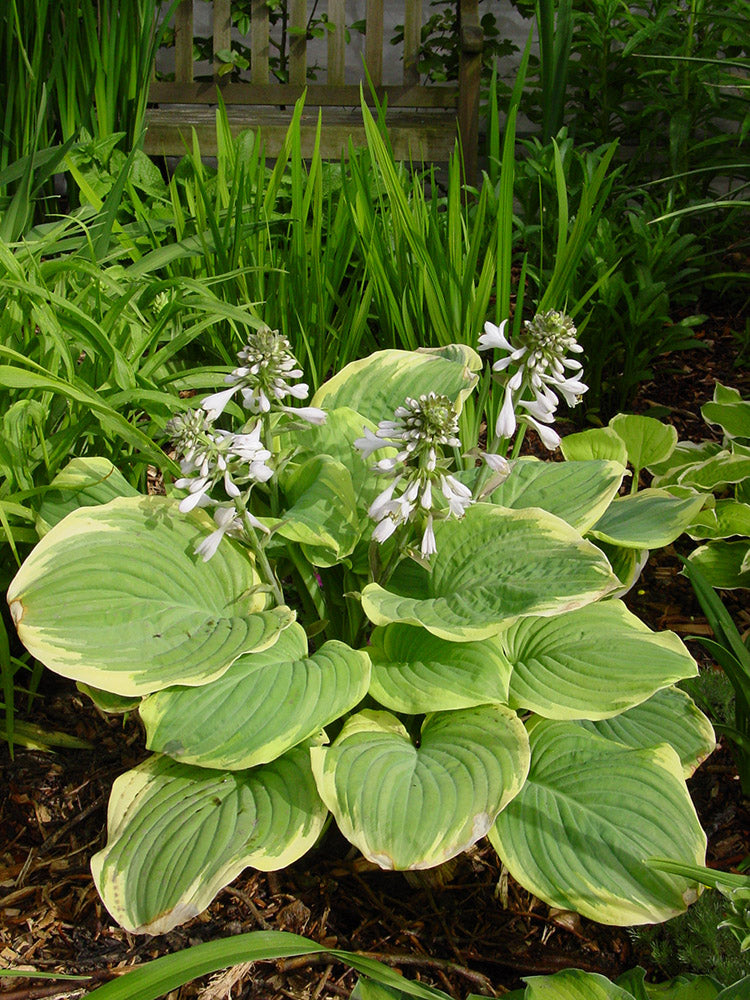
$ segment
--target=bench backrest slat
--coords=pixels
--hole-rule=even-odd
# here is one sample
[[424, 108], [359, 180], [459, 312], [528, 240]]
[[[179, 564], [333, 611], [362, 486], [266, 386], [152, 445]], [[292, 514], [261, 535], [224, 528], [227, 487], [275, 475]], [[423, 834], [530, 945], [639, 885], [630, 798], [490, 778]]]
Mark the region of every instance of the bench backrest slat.
[[307, 58], [307, 41], [306, 37], [307, 17], [307, 0], [291, 0], [289, 24], [290, 33], [289, 46], [289, 82], [294, 85], [304, 85], [306, 80]]
[[193, 82], [193, 7], [192, 2], [181, 2], [178, 7], [175, 16], [175, 82]]
[[422, 0], [411, 0], [405, 4], [404, 15], [404, 41], [403, 64], [403, 80], [405, 85], [419, 84], [418, 58], [421, 39], [422, 7]]
[[[231, 0], [213, 0], [213, 45], [214, 53], [231, 48]], [[214, 64], [214, 76], [218, 79], [221, 63], [217, 60]]]
[[265, 0], [252, 0], [251, 9], [251, 72], [252, 84], [257, 85], [267, 83], [269, 78], [269, 25], [268, 8]]
[[382, 86], [384, 24], [383, 19], [383, 0], [367, 0], [366, 7], [365, 44], [365, 62], [372, 81], [375, 86]]
[[333, 30], [329, 30], [327, 42], [327, 84], [332, 85], [343, 85], [345, 81], [345, 0], [328, 0], [328, 20], [334, 26]]

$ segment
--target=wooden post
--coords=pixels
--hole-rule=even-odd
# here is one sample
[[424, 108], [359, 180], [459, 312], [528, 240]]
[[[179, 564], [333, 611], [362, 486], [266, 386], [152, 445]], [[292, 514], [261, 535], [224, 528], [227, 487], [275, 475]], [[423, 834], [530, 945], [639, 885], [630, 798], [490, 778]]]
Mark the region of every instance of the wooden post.
[[264, 0], [252, 0], [251, 13], [251, 82], [256, 85], [269, 83], [269, 8]]
[[365, 61], [370, 78], [376, 87], [382, 85], [383, 49], [383, 0], [367, 0], [366, 7], [365, 48]]
[[328, 62], [327, 71], [327, 84], [332, 85], [343, 85], [345, 81], [345, 0], [328, 0], [328, 21], [334, 25], [334, 30], [328, 32], [327, 57]]
[[478, 0], [459, 0], [459, 24], [460, 46], [459, 81], [458, 133], [462, 148], [465, 183], [473, 185], [477, 180], [478, 159], [479, 105], [482, 60], [483, 36], [478, 14]]
[[[231, 49], [231, 5], [230, 0], [213, 0], [213, 50], [214, 54], [222, 50]], [[219, 60], [214, 59], [214, 79], [219, 80], [219, 70], [222, 64]]]
[[306, 0], [290, 0], [290, 16], [289, 25], [291, 29], [289, 49], [290, 54], [289, 65], [289, 83], [296, 85], [304, 86], [306, 82], [306, 49], [307, 9]]
[[421, 41], [422, 13], [422, 0], [406, 0], [404, 7], [404, 43], [403, 66], [403, 81], [405, 85], [417, 85], [419, 81], [419, 73], [418, 64]]
[[183, 0], [176, 9], [175, 18], [175, 82], [192, 82], [194, 77], [193, 68], [193, 0]]

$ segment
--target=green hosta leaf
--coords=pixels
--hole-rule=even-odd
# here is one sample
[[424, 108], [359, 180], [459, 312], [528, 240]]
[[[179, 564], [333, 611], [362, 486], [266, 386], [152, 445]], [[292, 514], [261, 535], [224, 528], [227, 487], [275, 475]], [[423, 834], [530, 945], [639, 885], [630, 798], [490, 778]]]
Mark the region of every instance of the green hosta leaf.
[[687, 533], [694, 539], [724, 539], [739, 535], [750, 536], [750, 504], [742, 503], [732, 500], [718, 500], [714, 508], [705, 508], [699, 512], [695, 519], [687, 528]]
[[655, 488], [659, 488], [675, 484], [679, 481], [680, 475], [690, 467], [697, 465], [716, 455], [722, 450], [719, 443], [712, 441], [705, 441], [697, 443], [687, 441], [679, 442], [668, 459], [663, 462], [653, 464], [648, 467], [654, 478], [651, 485]]
[[255, 590], [260, 581], [245, 550], [226, 539], [209, 563], [194, 554], [195, 546], [216, 527], [203, 511], [180, 514], [177, 502], [162, 496], [117, 498], [104, 506], [77, 509], [53, 528], [34, 549], [8, 588], [8, 599], [19, 636], [29, 651], [55, 672], [120, 696], [140, 696], [174, 684], [201, 685], [221, 675], [240, 654], [269, 647], [294, 618], [287, 607], [265, 610], [266, 596]]
[[716, 1000], [721, 994], [721, 984], [711, 977], [691, 974], [682, 974], [667, 982], [656, 984], [645, 982], [645, 970], [640, 966], [628, 971], [617, 979], [617, 984], [630, 991], [629, 995], [638, 1000]]
[[632, 995], [613, 983], [604, 976], [575, 969], [567, 969], [552, 975], [524, 977], [524, 981], [527, 985], [523, 1000], [633, 1000]]
[[521, 460], [514, 463], [512, 471], [508, 478], [492, 495], [493, 503], [515, 509], [538, 507], [561, 518], [582, 533], [588, 531], [604, 513], [612, 500], [616, 496], [626, 470], [625, 466], [613, 461], [572, 461], [561, 463]]
[[689, 777], [694, 771], [715, 749], [716, 743], [714, 731], [708, 719], [697, 707], [689, 696], [677, 688], [671, 687], [659, 691], [646, 701], [614, 717], [598, 721], [584, 721], [580, 725], [607, 738], [636, 749], [651, 747], [665, 742], [672, 746], [679, 755], [685, 777]]
[[500, 640], [494, 637], [475, 642], [457, 643], [446, 641], [424, 630], [400, 624], [374, 629], [367, 651], [372, 662], [372, 676], [369, 693], [381, 704], [394, 711], [415, 714], [471, 707], [489, 703], [507, 703], [511, 666], [503, 652]]
[[695, 662], [680, 639], [671, 632], [653, 633], [619, 601], [609, 600], [551, 618], [524, 618], [513, 624], [501, 637], [506, 654], [512, 665], [509, 703], [511, 707], [532, 710], [544, 717], [554, 719], [600, 719], [609, 717], [644, 701], [656, 691], [698, 673]]
[[309, 753], [320, 795], [334, 815], [343, 834], [370, 860], [387, 869], [419, 869], [433, 867], [464, 851], [486, 834], [498, 813], [519, 792], [528, 769], [528, 741], [521, 721], [505, 706], [489, 705], [431, 715], [424, 720], [418, 750], [413, 744], [404, 726], [391, 713], [365, 711], [349, 719], [331, 748], [313, 747]]
[[639, 751], [623, 747], [588, 731], [578, 724], [537, 719], [529, 726], [532, 754], [530, 775], [521, 792], [498, 817], [489, 837], [509, 871], [520, 884], [551, 905], [573, 910], [602, 923], [621, 925], [660, 922], [682, 912], [696, 897], [693, 883], [649, 869], [644, 863], [647, 858], [667, 855], [688, 863], [703, 864], [706, 840], [689, 797], [676, 752], [666, 745]]
[[44, 534], [72, 511], [81, 507], [102, 505], [118, 497], [139, 495], [108, 459], [97, 457], [73, 459], [54, 477], [42, 500], [37, 525], [40, 534]]
[[713, 402], [718, 403], [728, 403], [741, 401], [742, 397], [740, 391], [732, 387], [725, 386], [717, 381], [714, 386]]
[[719, 425], [727, 437], [734, 438], [750, 438], [750, 400], [737, 400], [730, 402], [710, 402], [701, 407], [701, 413], [706, 422]]
[[283, 517], [275, 526], [275, 533], [289, 540], [300, 543], [308, 559], [316, 566], [330, 566], [351, 553], [360, 535], [359, 520], [354, 492], [349, 472], [342, 464], [324, 454], [308, 461], [286, 479], [285, 490], [290, 504]]
[[264, 767], [242, 772], [228, 772], [188, 766], [157, 755], [117, 779], [113, 785], [108, 812], [108, 840], [104, 849], [92, 857], [91, 866], [96, 886], [107, 909], [125, 929], [135, 933], [161, 934], [195, 916], [248, 865], [264, 871], [277, 870], [294, 862], [311, 848], [321, 831], [327, 813], [317, 794], [309, 766], [309, 747], [298, 747]]
[[598, 540], [597, 544], [605, 554], [614, 572], [623, 585], [611, 595], [616, 597], [625, 595], [635, 584], [639, 578], [644, 567], [648, 561], [650, 551], [623, 547]]
[[609, 425], [625, 443], [629, 463], [637, 470], [668, 459], [677, 444], [678, 436], [675, 428], [649, 417], [627, 414], [618, 414], [610, 421]]
[[566, 460], [603, 460], [614, 461], [626, 467], [628, 455], [627, 449], [623, 440], [612, 427], [595, 428], [565, 436], [561, 441], [560, 448]]
[[750, 456], [742, 454], [734, 454], [728, 451], [724, 450], [700, 464], [690, 467], [680, 474], [678, 481], [680, 485], [689, 486], [700, 490], [711, 491], [723, 486], [736, 484], [750, 478]]
[[689, 557], [689, 562], [698, 566], [711, 586], [718, 589], [750, 588], [750, 567], [746, 564], [750, 556], [750, 540], [734, 541], [719, 541], [710, 542], [694, 550]]
[[615, 499], [590, 532], [594, 538], [625, 547], [647, 549], [663, 547], [676, 539], [692, 521], [704, 503], [704, 497], [697, 495], [689, 497], [677, 497], [665, 490], [645, 489], [635, 494]]
[[199, 688], [170, 688], [152, 695], [143, 702], [140, 711], [148, 736], [148, 748], [190, 764], [237, 770], [272, 761], [354, 707], [366, 694], [370, 672], [369, 657], [337, 641], [326, 642], [308, 658], [307, 641], [303, 628], [295, 623], [282, 633], [271, 649], [242, 656], [218, 679]]
[[137, 708], [141, 702], [140, 697], [128, 697], [115, 694], [92, 687], [84, 683], [78, 682], [76, 686], [78, 690], [89, 697], [93, 703], [100, 711], [112, 714], [125, 714]]
[[373, 453], [366, 461], [360, 451], [354, 447], [354, 441], [363, 436], [365, 426], [373, 432], [377, 425], [350, 408], [343, 407], [327, 411], [327, 419], [323, 425], [308, 425], [294, 433], [294, 446], [300, 450], [301, 455], [304, 459], [327, 454], [345, 466], [350, 475], [358, 510], [365, 511], [384, 487], [383, 479], [372, 472], [372, 467], [377, 460], [396, 454], [395, 448], [385, 448]]
[[421, 626], [441, 638], [461, 642], [491, 637], [510, 619], [531, 614], [550, 615], [591, 603], [614, 589], [618, 583], [601, 551], [585, 540], [564, 521], [539, 509], [515, 510], [485, 504], [472, 505], [461, 520], [440, 521], [434, 526], [437, 548], [430, 573], [420, 579], [425, 590], [414, 595], [413, 587], [400, 585], [397, 592], [392, 578], [389, 591], [374, 583], [365, 587], [361, 597], [364, 611], [376, 626], [399, 622]]
[[441, 348], [425, 348], [413, 351], [388, 350], [374, 353], [365, 359], [350, 363], [317, 390], [311, 405], [329, 409], [348, 406], [375, 423], [385, 419], [392, 419], [395, 410], [408, 397], [416, 398], [430, 392], [446, 395], [460, 407], [477, 382], [476, 372], [481, 370], [482, 364], [478, 354], [468, 346], [456, 344]]

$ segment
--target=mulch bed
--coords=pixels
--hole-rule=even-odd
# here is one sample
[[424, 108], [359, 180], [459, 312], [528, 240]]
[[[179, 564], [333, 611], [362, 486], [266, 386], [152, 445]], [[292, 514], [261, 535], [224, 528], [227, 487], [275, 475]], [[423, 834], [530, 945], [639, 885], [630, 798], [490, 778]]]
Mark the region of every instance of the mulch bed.
[[[0, 753], [0, 967], [92, 975], [93, 986], [150, 959], [197, 943], [257, 929], [294, 931], [329, 946], [367, 953], [457, 998], [472, 992], [498, 996], [521, 985], [523, 975], [554, 972], [571, 966], [613, 976], [638, 963], [648, 966], [650, 956], [639, 953], [626, 929], [601, 926], [569, 913], [555, 913], [503, 875], [493, 850], [484, 842], [459, 858], [449, 883], [443, 887], [415, 884], [402, 873], [382, 872], [363, 860], [332, 826], [320, 847], [283, 872], [267, 874], [246, 870], [201, 916], [164, 936], [136, 938], [114, 925], [99, 900], [89, 872], [89, 857], [103, 845], [107, 799], [113, 778], [145, 757], [143, 731], [137, 718], [104, 718], [70, 684], [48, 673], [32, 719], [42, 727], [56, 728], [89, 740], [95, 749], [51, 753], [17, 750], [12, 761], [4, 744]], [[709, 435], [698, 409], [711, 397], [715, 378], [750, 395], [747, 367], [736, 369], [738, 318], [711, 316], [701, 334], [709, 348], [662, 359], [652, 381], [643, 386], [634, 408], [640, 413], [666, 406], [681, 438], [703, 439]], [[169, 1000], [244, 998], [315, 1000], [349, 995], [356, 977], [327, 955], [246, 966], [175, 991]], [[729, 750], [723, 744], [691, 779], [691, 792], [709, 840], [709, 864], [725, 870], [737, 865], [750, 851], [750, 804], [742, 797]], [[628, 603], [653, 628], [670, 628], [684, 636], [708, 629], [687, 581], [680, 575], [676, 551], [671, 547], [654, 554]], [[52, 985], [28, 979], [0, 979], [0, 1000], [82, 996], [85, 991], [74, 983]], [[750, 617], [740, 595], [724, 595], [741, 628], [750, 628]]]

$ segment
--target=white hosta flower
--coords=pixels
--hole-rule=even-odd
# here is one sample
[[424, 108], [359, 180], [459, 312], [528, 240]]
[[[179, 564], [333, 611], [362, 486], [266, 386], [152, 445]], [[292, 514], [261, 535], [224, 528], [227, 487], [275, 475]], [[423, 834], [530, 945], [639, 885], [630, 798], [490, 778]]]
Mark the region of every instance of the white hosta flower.
[[488, 322], [479, 340], [479, 350], [498, 349], [506, 354], [492, 365], [495, 373], [508, 373], [502, 407], [496, 423], [495, 433], [500, 438], [509, 438], [514, 434], [519, 420], [537, 430], [545, 446], [554, 450], [559, 444], [559, 437], [548, 425], [553, 422], [560, 394], [571, 408], [589, 388], [580, 380], [581, 362], [567, 355], [581, 353], [583, 349], [576, 341], [576, 329], [571, 319], [556, 310], [538, 313], [531, 322], [526, 320], [515, 347], [506, 335], [507, 319], [499, 327]]
[[449, 462], [443, 456], [443, 447], [460, 447], [457, 413], [449, 397], [432, 392], [417, 398], [408, 398], [396, 409], [393, 420], [380, 421], [375, 433], [365, 427], [363, 436], [354, 442], [365, 460], [382, 448], [389, 447], [398, 449], [396, 456], [378, 460], [372, 468], [376, 474], [391, 478], [391, 482], [373, 501], [367, 513], [377, 522], [372, 534], [373, 541], [382, 543], [393, 534], [400, 525], [419, 520], [423, 531], [420, 551], [423, 558], [428, 559], [436, 550], [433, 522], [436, 517], [462, 517], [466, 509], [473, 501], [471, 491], [455, 477], [447, 473]]
[[247, 433], [235, 434], [212, 427], [212, 417], [203, 410], [193, 410], [186, 414], [180, 414], [168, 422], [167, 429], [172, 436], [174, 446], [182, 455], [180, 466], [183, 476], [175, 482], [176, 487], [188, 490], [188, 495], [180, 502], [180, 511], [185, 512], [212, 502], [209, 494], [220, 481], [227, 495], [233, 500], [241, 496], [241, 488], [256, 482], [265, 482], [272, 476], [273, 470], [265, 464], [271, 457], [271, 452], [263, 447], [260, 437], [261, 429], [259, 422]]
[[222, 413], [231, 398], [240, 392], [243, 407], [256, 414], [264, 414], [278, 409], [311, 423], [318, 424], [325, 422], [325, 411], [315, 407], [297, 408], [288, 406], [282, 403], [285, 398], [306, 399], [309, 389], [307, 383], [296, 381], [304, 376], [292, 351], [288, 339], [277, 331], [264, 327], [249, 335], [247, 345], [237, 354], [241, 365], [233, 370], [225, 379], [229, 388], [210, 395], [203, 399], [201, 404], [213, 420]]

